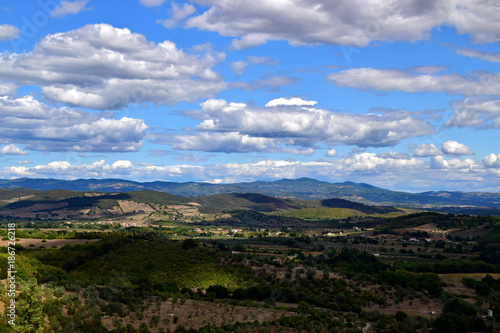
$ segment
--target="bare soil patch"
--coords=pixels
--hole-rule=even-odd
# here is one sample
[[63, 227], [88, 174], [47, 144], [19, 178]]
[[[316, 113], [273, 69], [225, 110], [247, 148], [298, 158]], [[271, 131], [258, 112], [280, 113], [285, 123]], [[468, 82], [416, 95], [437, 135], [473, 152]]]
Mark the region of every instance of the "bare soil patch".
[[156, 211], [149, 204], [141, 203], [133, 201], [127, 200], [118, 200], [119, 205], [123, 213], [131, 213], [136, 212], [134, 213], [145, 212], [151, 212]]
[[[29, 247], [37, 248], [41, 246], [46, 248], [55, 247], [59, 248], [67, 244], [85, 244], [85, 243], [98, 241], [101, 239], [47, 239], [46, 242], [42, 242], [42, 239], [21, 239], [18, 241], [16, 241], [16, 245], [21, 245], [25, 248], [31, 248]], [[0, 246], [8, 246], [9, 240], [0, 240]]]
[[200, 215], [199, 209], [196, 207], [191, 206], [193, 205], [168, 205], [167, 208], [173, 211], [177, 211], [187, 217], [190, 216]]
[[118, 223], [127, 223], [131, 227], [134, 223], [136, 226], [144, 224], [148, 224], [145, 222], [149, 221], [149, 214], [145, 213], [141, 213], [135, 214], [132, 213], [132, 215], [128, 215], [116, 217], [113, 217], [110, 221]]

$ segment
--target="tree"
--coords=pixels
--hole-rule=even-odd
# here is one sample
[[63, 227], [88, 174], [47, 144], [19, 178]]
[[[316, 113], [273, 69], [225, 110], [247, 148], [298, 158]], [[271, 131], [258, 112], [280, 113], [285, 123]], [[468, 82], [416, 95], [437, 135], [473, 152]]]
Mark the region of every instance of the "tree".
[[187, 239], [185, 239], [182, 243], [182, 249], [186, 250], [198, 247], [198, 242], [196, 240], [189, 238]]
[[142, 333], [150, 333], [150, 331], [147, 326], [144, 322], [142, 322], [139, 327], [139, 332]]
[[227, 288], [221, 285], [211, 285], [206, 289], [207, 294], [211, 292], [215, 293], [216, 297], [219, 298], [225, 298], [229, 297], [229, 292]]
[[305, 301], [301, 301], [298, 303], [298, 307], [297, 307], [299, 311], [308, 311], [310, 309], [310, 305], [306, 302]]
[[42, 295], [40, 287], [39, 287], [36, 279], [29, 279], [28, 281], [20, 283], [20, 293], [18, 297], [18, 304], [16, 308], [17, 316], [13, 332], [32, 333], [40, 333], [44, 332], [44, 318], [45, 316], [43, 310]]

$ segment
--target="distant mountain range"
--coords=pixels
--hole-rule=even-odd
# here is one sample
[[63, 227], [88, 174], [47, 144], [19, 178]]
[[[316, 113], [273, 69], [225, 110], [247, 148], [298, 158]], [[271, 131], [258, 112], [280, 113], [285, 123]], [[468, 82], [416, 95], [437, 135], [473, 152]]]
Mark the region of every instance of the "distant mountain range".
[[118, 179], [86, 179], [70, 180], [21, 178], [9, 180], [0, 180], [0, 188], [25, 188], [41, 190], [65, 190], [111, 192], [127, 192], [143, 190], [151, 190], [165, 192], [178, 196], [190, 197], [232, 193], [254, 193], [281, 198], [312, 200], [333, 199], [337, 198], [370, 205], [424, 208], [457, 207], [461, 211], [478, 207], [491, 207], [495, 213], [500, 206], [500, 193], [480, 192], [465, 192], [435, 191], [419, 193], [409, 193], [389, 190], [362, 183], [347, 182], [341, 183], [330, 183], [309, 178], [289, 179], [284, 179], [276, 181], [262, 181], [227, 184], [213, 184], [201, 182], [167, 182], [163, 181], [147, 182], [140, 182]]

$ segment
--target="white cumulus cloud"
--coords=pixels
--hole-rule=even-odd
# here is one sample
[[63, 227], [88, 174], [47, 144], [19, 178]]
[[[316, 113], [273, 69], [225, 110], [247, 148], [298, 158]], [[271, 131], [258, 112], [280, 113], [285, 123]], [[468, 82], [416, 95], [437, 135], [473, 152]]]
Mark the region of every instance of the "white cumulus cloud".
[[119, 169], [132, 168], [133, 166], [133, 164], [128, 160], [119, 160], [115, 162], [114, 162], [111, 167], [114, 168]]
[[189, 150], [194, 150], [210, 152], [227, 152], [225, 153], [240, 152], [238, 153], [272, 151], [278, 144], [277, 140], [271, 138], [257, 137], [253, 137], [246, 134], [241, 134], [237, 132], [219, 133], [209, 133], [206, 132], [195, 135], [180, 135], [176, 137], [179, 142], [172, 145], [172, 149]]
[[300, 98], [295, 97], [291, 98], [282, 98], [274, 99], [265, 104], [266, 107], [271, 107], [281, 105], [291, 105], [302, 106], [306, 105], [313, 106], [317, 104], [317, 102], [315, 101], [307, 101]]
[[12, 25], [6, 24], [2, 24], [4, 25], [0, 25], [0, 41], [6, 41], [18, 38], [21, 32], [18, 28]]
[[365, 147], [371, 146], [375, 147], [392, 146], [407, 138], [431, 134], [435, 131], [429, 123], [412, 117], [410, 113], [401, 111], [393, 112], [388, 111], [382, 115], [353, 114], [327, 111], [315, 107], [316, 102], [303, 100], [299, 98], [290, 99], [274, 99], [263, 107], [251, 107], [244, 103], [229, 103], [224, 100], [211, 99], [201, 103], [202, 109], [195, 111], [185, 111], [181, 113], [187, 116], [203, 120], [196, 128], [197, 133], [191, 133], [176, 136], [177, 143], [172, 146], [176, 149], [231, 152], [272, 151], [289, 147], [314, 148], [319, 144], [330, 146], [341, 144]]
[[409, 147], [412, 152], [413, 156], [422, 157], [427, 157], [441, 155], [443, 154], [443, 152], [433, 144], [420, 144], [416, 145], [410, 144]]
[[29, 153], [25, 151], [13, 144], [11, 144], [0, 148], [0, 156], [5, 155], [28, 155]]
[[331, 149], [329, 149], [326, 154], [327, 157], [333, 157], [337, 156], [337, 151], [333, 148]]
[[474, 155], [474, 153], [470, 148], [463, 144], [456, 141], [449, 140], [447, 141], [442, 143], [442, 150], [445, 154], [452, 155]]
[[468, 170], [481, 168], [479, 164], [476, 160], [468, 158], [464, 159], [452, 158], [454, 159], [446, 159], [442, 156], [434, 156], [431, 161], [431, 167], [437, 169], [459, 169]]
[[148, 102], [171, 105], [184, 101], [193, 101], [199, 98], [207, 98], [224, 89], [226, 85], [212, 69], [222, 57], [217, 54], [188, 54], [177, 48], [173, 42], [165, 41], [158, 44], [149, 41], [142, 35], [106, 24], [91, 24], [75, 30], [46, 36], [36, 46], [33, 51], [20, 54], [0, 53], [0, 75], [4, 81], [14, 82], [18, 84], [31, 84], [40, 86], [44, 95], [51, 100], [76, 106], [97, 109], [121, 109], [132, 103], [142, 103]]
[[88, 10], [89, 9], [85, 7], [89, 0], [81, 0], [79, 1], [62, 1], [60, 2], [58, 7], [54, 8], [49, 14], [53, 17], [58, 18], [66, 16], [70, 14], [75, 14], [79, 12], [84, 10]]
[[136, 119], [124, 117], [120, 119], [110, 119], [100, 118], [86, 111], [64, 107], [56, 108], [44, 104], [30, 96], [15, 98], [3, 96], [0, 101], [0, 142], [12, 144], [16, 143], [25, 145], [25, 149], [43, 151], [65, 152], [69, 151], [90, 152], [118, 152], [137, 151], [142, 145], [147, 127], [142, 119]]
[[483, 158], [483, 162], [486, 167], [491, 168], [496, 168], [496, 169], [500, 168], [500, 154], [494, 154], [492, 153]]

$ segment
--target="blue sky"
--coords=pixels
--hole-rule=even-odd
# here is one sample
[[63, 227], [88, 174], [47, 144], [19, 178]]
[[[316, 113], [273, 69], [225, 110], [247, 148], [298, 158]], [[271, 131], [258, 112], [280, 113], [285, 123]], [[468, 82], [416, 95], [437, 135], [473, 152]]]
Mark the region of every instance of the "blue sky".
[[232, 182], [307, 177], [334, 182], [364, 182], [389, 189], [419, 192], [429, 190], [500, 191], [500, 74], [497, 67], [500, 62], [500, 8], [495, 1], [455, 0], [407, 1], [343, 0], [287, 0], [273, 1], [211, 0], [171, 1], [161, 0], [117, 1], [0, 0], [0, 178], [120, 178], [137, 180]]

